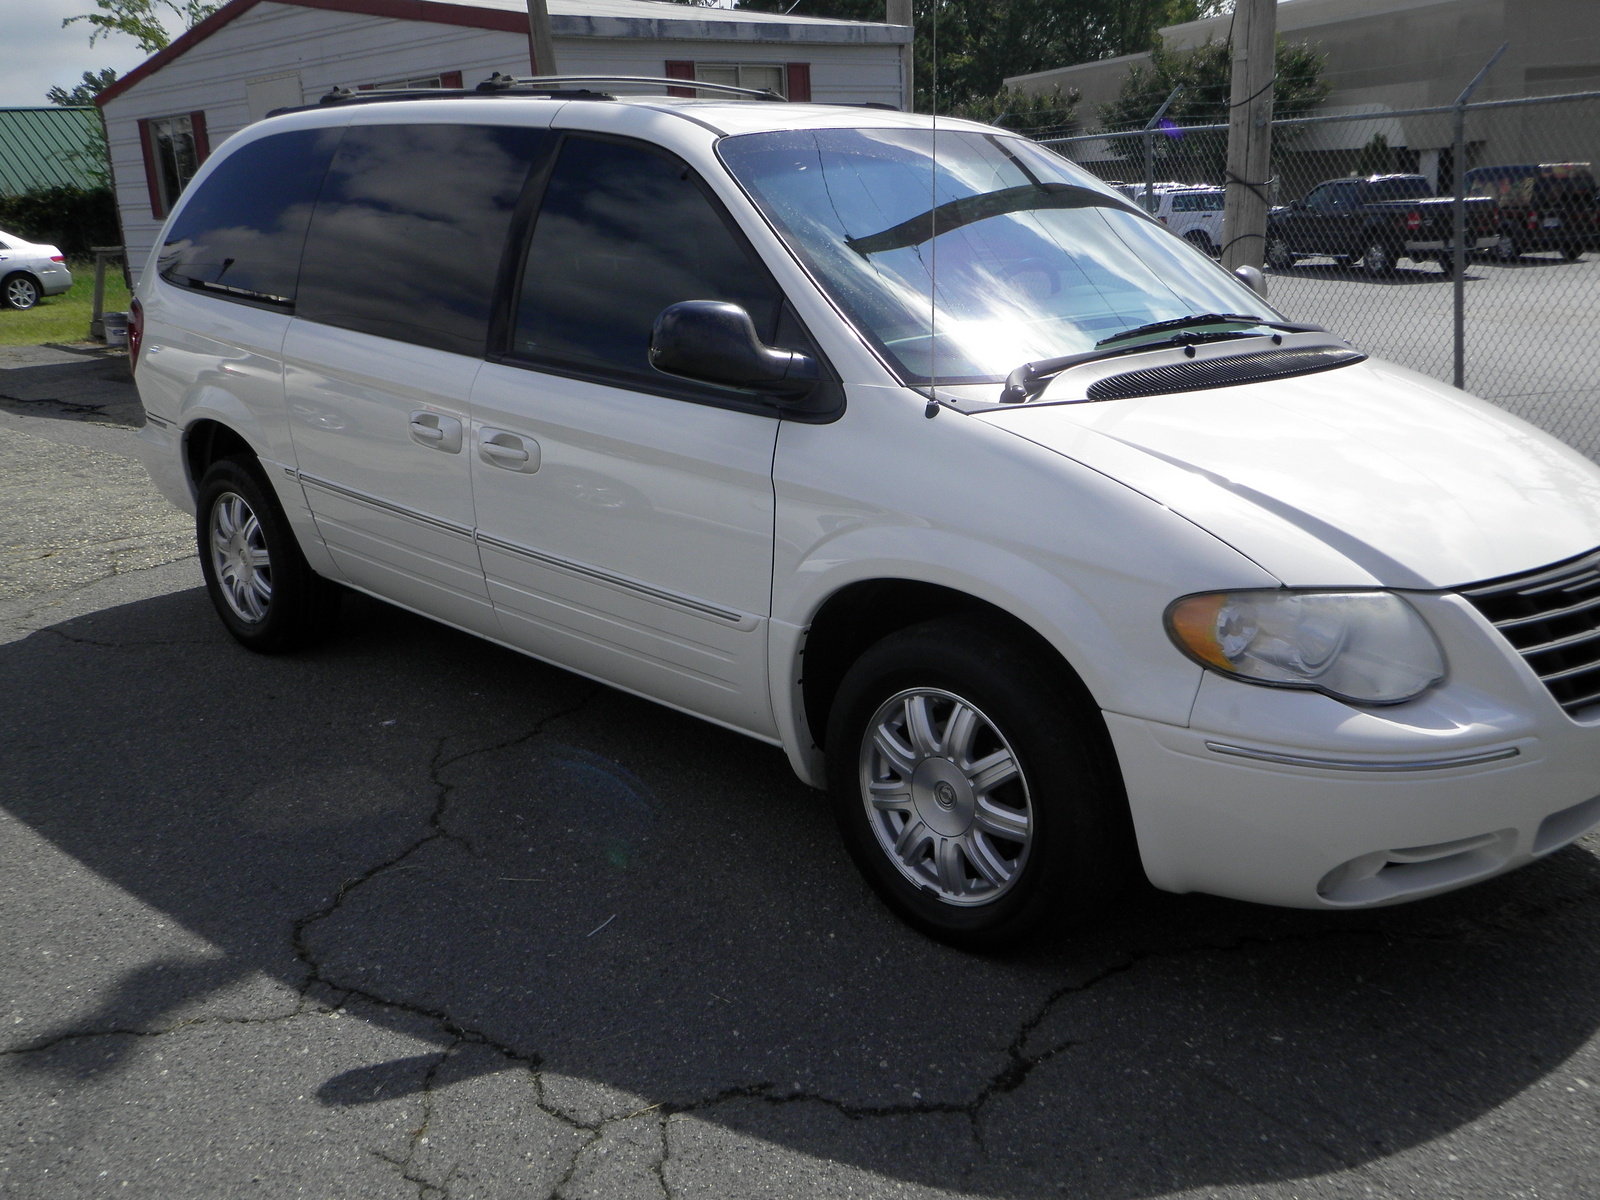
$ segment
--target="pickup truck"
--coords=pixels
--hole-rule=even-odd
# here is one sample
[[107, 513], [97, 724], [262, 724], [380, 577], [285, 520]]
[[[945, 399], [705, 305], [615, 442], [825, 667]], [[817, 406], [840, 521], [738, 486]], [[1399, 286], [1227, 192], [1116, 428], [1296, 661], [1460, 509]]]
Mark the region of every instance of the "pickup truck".
[[[1370, 276], [1392, 275], [1399, 258], [1438, 262], [1446, 274], [1452, 270], [1453, 197], [1434, 197], [1428, 179], [1421, 175], [1395, 174], [1330, 180], [1319, 184], [1303, 198], [1272, 212], [1268, 222], [1266, 256], [1269, 265], [1278, 270], [1289, 269], [1301, 257], [1326, 256], [1360, 265]], [[1498, 214], [1494, 200], [1469, 196], [1465, 201], [1468, 249], [1491, 249], [1499, 243]]]

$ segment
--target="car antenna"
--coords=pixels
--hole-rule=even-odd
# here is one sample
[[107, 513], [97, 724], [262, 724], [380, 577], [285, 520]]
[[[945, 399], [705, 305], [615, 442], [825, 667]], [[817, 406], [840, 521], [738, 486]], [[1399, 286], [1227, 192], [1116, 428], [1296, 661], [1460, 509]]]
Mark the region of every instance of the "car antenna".
[[930, 318], [929, 341], [929, 399], [924, 415], [928, 420], [937, 417], [941, 404], [937, 391], [937, 217], [937, 118], [938, 96], [938, 21], [940, 4], [933, 4], [931, 38], [932, 82], [930, 95], [931, 139], [929, 242]]

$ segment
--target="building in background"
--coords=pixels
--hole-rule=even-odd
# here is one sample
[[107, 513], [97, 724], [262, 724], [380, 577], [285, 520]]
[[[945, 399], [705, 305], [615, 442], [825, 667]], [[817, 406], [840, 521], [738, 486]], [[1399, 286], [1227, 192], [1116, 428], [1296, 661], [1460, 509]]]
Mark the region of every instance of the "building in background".
[[[1432, 117], [1391, 117], [1384, 114], [1449, 105], [1503, 43], [1509, 47], [1473, 98], [1477, 101], [1600, 91], [1600, 0], [1279, 0], [1277, 26], [1284, 40], [1307, 43], [1327, 57], [1323, 77], [1333, 88], [1317, 115], [1372, 114], [1372, 119], [1308, 127], [1295, 139], [1296, 152], [1344, 159], [1379, 135], [1398, 152], [1395, 167], [1427, 174], [1439, 188], [1448, 186], [1452, 172], [1450, 122]], [[1005, 84], [1031, 93], [1074, 88], [1083, 95], [1079, 110], [1085, 132], [1099, 128], [1099, 107], [1115, 99], [1130, 69], [1150, 63], [1146, 52], [1009, 78]], [[1514, 145], [1496, 145], [1492, 133], [1468, 147], [1469, 166], [1504, 161], [1600, 160], [1600, 126], [1575, 129], [1519, 123]], [[1159, 35], [1166, 50], [1179, 51], [1228, 38], [1230, 17], [1224, 16], [1162, 28]]]
[[[472, 86], [495, 72], [526, 76], [531, 70], [526, 0], [234, 0], [104, 91], [96, 101], [103, 115], [130, 268], [138, 274], [174, 201], [215, 144], [274, 109], [309, 103], [335, 87]], [[794, 100], [903, 106], [910, 27], [675, 4], [658, 0], [548, 0], [560, 73], [659, 76], [771, 89]]]

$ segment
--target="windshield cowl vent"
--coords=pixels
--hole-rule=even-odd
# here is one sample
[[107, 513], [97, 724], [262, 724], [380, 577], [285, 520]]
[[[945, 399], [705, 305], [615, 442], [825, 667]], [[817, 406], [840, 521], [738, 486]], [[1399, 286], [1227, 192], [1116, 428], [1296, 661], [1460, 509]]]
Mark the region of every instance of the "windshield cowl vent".
[[1309, 374], [1363, 361], [1367, 356], [1351, 348], [1323, 346], [1277, 350], [1224, 357], [1198, 359], [1111, 375], [1096, 381], [1087, 388], [1087, 398], [1092, 401], [1104, 401], [1232, 386]]

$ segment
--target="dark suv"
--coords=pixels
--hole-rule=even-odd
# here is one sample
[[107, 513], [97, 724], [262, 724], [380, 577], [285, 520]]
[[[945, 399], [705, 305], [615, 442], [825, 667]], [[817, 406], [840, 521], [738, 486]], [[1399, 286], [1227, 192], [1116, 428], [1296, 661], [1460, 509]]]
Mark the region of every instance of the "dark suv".
[[1466, 172], [1465, 180], [1469, 196], [1487, 198], [1497, 205], [1500, 242], [1496, 252], [1501, 257], [1512, 260], [1529, 251], [1559, 250], [1570, 260], [1576, 260], [1587, 250], [1600, 248], [1600, 210], [1597, 206], [1596, 181], [1589, 163], [1550, 163], [1477, 167]]

